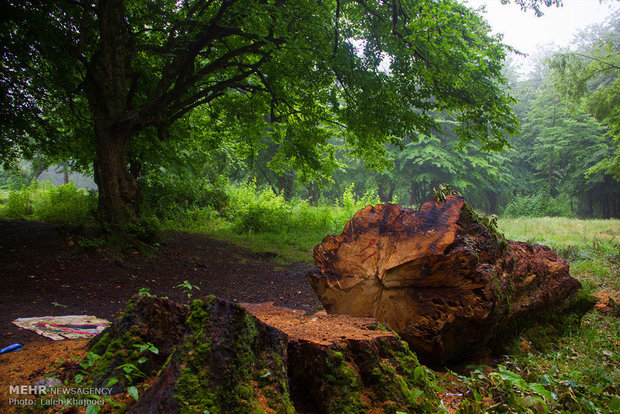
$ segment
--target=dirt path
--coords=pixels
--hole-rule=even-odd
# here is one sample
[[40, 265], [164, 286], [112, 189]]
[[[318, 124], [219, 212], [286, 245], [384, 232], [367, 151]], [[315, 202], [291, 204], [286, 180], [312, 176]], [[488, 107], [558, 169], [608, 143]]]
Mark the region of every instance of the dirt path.
[[122, 256], [110, 249], [85, 246], [78, 236], [66, 234], [63, 229], [53, 225], [28, 221], [0, 221], [0, 349], [18, 341], [24, 347], [19, 351], [0, 355], [0, 412], [11, 412], [18, 407], [9, 404], [9, 385], [28, 385], [52, 372], [56, 372], [61, 361], [71, 361], [87, 352], [86, 341], [54, 341], [15, 326], [11, 321], [19, 317], [53, 316], [87, 314], [111, 320], [117, 316], [129, 298], [143, 288], [148, 288], [151, 294], [168, 297], [178, 302], [188, 302], [187, 294], [175, 286], [187, 281], [201, 290], [194, 292], [194, 297], [212, 294], [232, 301], [256, 303], [273, 302], [277, 305], [312, 312], [321, 305], [304, 277], [310, 266], [302, 263], [290, 266], [279, 266], [273, 263], [272, 255], [255, 253], [231, 244], [209, 238], [203, 235], [177, 232], [165, 233], [159, 249], [150, 255], [130, 251]]
[[274, 264], [270, 255], [258, 254], [231, 244], [209, 238], [203, 235], [177, 232], [165, 233], [160, 249], [151, 257], [137, 252], [130, 252], [122, 256], [108, 249], [81, 246], [78, 238], [63, 233], [58, 227], [48, 224], [26, 221], [0, 221], [0, 348], [13, 343], [47, 340], [38, 335], [16, 327], [11, 321], [20, 317], [51, 316], [87, 314], [111, 320], [121, 311], [127, 300], [141, 288], [148, 288], [150, 293], [182, 302], [189, 300], [182, 289], [174, 287], [186, 280], [201, 289], [195, 295], [212, 295], [238, 302], [273, 302], [277, 305], [309, 311], [319, 308], [320, 304], [305, 278], [305, 273], [310, 269], [307, 264], [280, 266]]

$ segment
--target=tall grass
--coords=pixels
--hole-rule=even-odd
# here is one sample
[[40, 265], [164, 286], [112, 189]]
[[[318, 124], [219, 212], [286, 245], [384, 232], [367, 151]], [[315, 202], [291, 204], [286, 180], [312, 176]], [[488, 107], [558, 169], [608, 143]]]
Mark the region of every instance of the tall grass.
[[285, 200], [281, 195], [276, 195], [269, 189], [258, 188], [254, 183], [230, 185], [226, 186], [227, 204], [219, 211], [208, 206], [186, 210], [162, 222], [165, 228], [206, 233], [221, 237], [260, 251], [269, 251], [277, 253], [283, 261], [311, 261], [311, 251], [327, 234], [340, 233], [348, 220], [360, 209], [368, 205], [379, 203], [378, 197], [372, 193], [359, 197], [354, 196], [352, 187], [348, 188], [338, 200], [332, 201], [323, 200], [315, 206], [302, 199]]
[[7, 193], [6, 200], [0, 206], [0, 217], [10, 219], [23, 219], [38, 220], [77, 226], [94, 224], [94, 218], [93, 214], [97, 201], [96, 195], [75, 187], [72, 182], [65, 185], [56, 187], [49, 182], [40, 183], [34, 182], [33, 184], [23, 187], [19, 190], [12, 190]]
[[616, 219], [600, 220], [602, 219], [588, 220], [560, 217], [545, 217], [541, 218], [502, 218], [499, 222], [500, 227], [510, 239], [551, 244], [558, 246], [566, 246], [584, 243], [613, 241], [620, 242], [620, 220]]

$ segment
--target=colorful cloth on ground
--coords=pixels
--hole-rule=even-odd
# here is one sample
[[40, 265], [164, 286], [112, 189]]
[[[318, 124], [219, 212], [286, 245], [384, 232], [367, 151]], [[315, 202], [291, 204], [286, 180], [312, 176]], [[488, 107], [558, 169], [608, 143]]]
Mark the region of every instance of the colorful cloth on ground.
[[106, 320], [86, 315], [70, 315], [66, 316], [49, 316], [43, 317], [21, 318], [14, 320], [13, 323], [19, 327], [33, 331], [41, 335], [54, 340], [75, 339], [88, 339], [100, 333], [110, 322]]

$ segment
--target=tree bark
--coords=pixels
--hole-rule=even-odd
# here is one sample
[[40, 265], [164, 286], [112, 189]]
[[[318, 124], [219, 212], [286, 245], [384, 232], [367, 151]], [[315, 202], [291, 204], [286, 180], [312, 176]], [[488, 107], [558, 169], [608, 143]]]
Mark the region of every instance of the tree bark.
[[378, 188], [378, 195], [381, 201], [381, 202], [388, 203], [392, 202], [393, 198], [393, 193], [395, 189], [395, 182], [391, 182], [387, 185], [389, 186], [389, 190], [387, 193], [383, 184], [379, 183]]
[[489, 208], [489, 213], [494, 214], [498, 213], [497, 212], [497, 197], [494, 191], [488, 190], [486, 192]]
[[442, 201], [426, 202], [418, 212], [392, 204], [369, 206], [357, 213], [339, 236], [328, 236], [314, 249], [314, 256], [319, 272], [309, 274], [308, 279], [327, 312], [377, 318], [399, 333], [421, 357], [432, 363], [454, 362], [467, 357], [487, 343], [500, 342], [510, 337], [515, 326], [521, 326], [534, 320], [542, 320], [557, 311], [564, 310], [580, 288], [580, 283], [568, 275], [568, 264], [547, 247], [507, 241], [493, 228], [493, 224], [485, 225], [460, 197], [449, 195]]
[[409, 201], [409, 205], [412, 206], [416, 204], [418, 196], [417, 195], [419, 190], [418, 189], [419, 187], [415, 181], [412, 181], [411, 184], [409, 193], [410, 193]]
[[97, 128], [95, 141], [96, 155], [94, 166], [94, 179], [98, 186], [99, 195], [97, 217], [100, 223], [110, 225], [112, 231], [124, 232], [126, 225], [139, 216], [141, 204], [141, 192], [134, 176], [129, 172], [126, 153], [129, 139], [125, 134]]
[[318, 183], [316, 182], [311, 182], [305, 187], [307, 188], [308, 196], [309, 201], [312, 206], [317, 206], [320, 198], [321, 196], [321, 190]]
[[292, 198], [294, 186], [295, 178], [295, 174], [293, 171], [289, 170], [277, 176], [277, 184], [279, 192], [286, 200], [290, 200]]
[[548, 193], [551, 198], [553, 196], [552, 185], [553, 164], [553, 158], [554, 154], [552, 149], [550, 153], [549, 159], [548, 174]]

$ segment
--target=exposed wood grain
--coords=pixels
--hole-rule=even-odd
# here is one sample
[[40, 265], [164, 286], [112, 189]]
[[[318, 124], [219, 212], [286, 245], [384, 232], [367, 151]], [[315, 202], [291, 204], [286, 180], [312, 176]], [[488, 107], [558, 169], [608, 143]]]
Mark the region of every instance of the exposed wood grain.
[[314, 256], [319, 272], [309, 274], [308, 279], [327, 312], [376, 318], [388, 324], [406, 340], [425, 359], [439, 363], [463, 357], [491, 339], [505, 333], [507, 325], [517, 318], [525, 318], [564, 304], [580, 287], [580, 283], [569, 276], [567, 263], [546, 247], [504, 240], [501, 235], [485, 226], [466, 205], [462, 197], [450, 195], [443, 201], [428, 201], [417, 211], [392, 204], [369, 206], [359, 211], [338, 236], [328, 236], [314, 249]]

